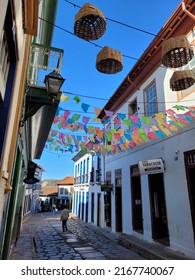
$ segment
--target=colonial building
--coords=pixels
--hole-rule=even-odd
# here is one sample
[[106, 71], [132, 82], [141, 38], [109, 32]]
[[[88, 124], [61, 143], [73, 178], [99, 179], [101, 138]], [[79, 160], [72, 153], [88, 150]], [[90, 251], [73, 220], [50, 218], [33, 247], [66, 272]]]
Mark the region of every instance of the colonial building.
[[[51, 47], [52, 36], [53, 32], [53, 26], [45, 21], [55, 22], [55, 18], [58, 0], [41, 1], [37, 0], [7, 0], [1, 5], [0, 18], [0, 108], [0, 213], [0, 258], [5, 259], [9, 258], [9, 254], [12, 247], [15, 243], [20, 232], [23, 215], [29, 211], [33, 194], [30, 186], [40, 180], [35, 177], [38, 170], [38, 165], [32, 161], [35, 159], [39, 159], [41, 155], [60, 100], [60, 91], [55, 96], [49, 93], [46, 88], [46, 81], [50, 78], [49, 73], [52, 69], [55, 73], [59, 74], [63, 54], [63, 50]], [[50, 56], [57, 58], [51, 68], [50, 61]], [[43, 77], [47, 77], [44, 84]]]
[[[159, 112], [172, 112], [172, 117], [182, 113], [182, 106], [171, 109], [174, 105], [183, 106], [195, 106], [195, 85], [190, 86], [186, 89], [177, 89], [173, 91], [171, 87], [171, 78], [174, 72], [186, 69], [192, 70], [195, 65], [195, 60], [194, 56], [186, 66], [175, 68], [162, 66], [162, 42], [171, 38], [175, 38], [181, 35], [185, 35], [190, 43], [191, 47], [195, 52], [195, 30], [194, 19], [191, 15], [195, 15], [195, 1], [185, 1], [188, 13], [182, 9], [182, 4], [178, 7], [125, 78], [103, 109], [99, 116], [104, 121], [107, 117], [104, 110], [115, 112], [110, 124], [123, 138], [125, 130], [131, 131], [128, 150], [118, 144], [118, 151], [113, 155], [105, 156], [105, 181], [113, 186], [109, 200], [111, 207], [111, 231], [131, 234], [151, 242], [159, 242], [185, 254], [195, 257], [195, 193], [193, 188], [195, 181], [195, 144], [194, 140], [195, 132], [195, 122], [193, 118], [188, 119], [188, 124], [180, 130], [177, 122], [170, 132], [164, 130], [157, 118]], [[161, 127], [162, 137], [152, 140], [152, 134], [149, 141], [141, 139], [141, 130], [132, 130], [140, 128], [138, 121], [144, 117], [151, 117], [151, 121], [157, 121], [154, 125]], [[115, 120], [124, 114], [126, 119], [131, 120], [133, 127], [129, 126], [122, 121]], [[101, 225], [105, 224], [100, 220]], [[175, 123], [170, 121], [170, 125]], [[101, 202], [104, 203], [102, 196]]]
[[89, 208], [88, 210], [89, 196], [89, 188], [90, 180], [93, 180], [93, 174], [94, 176], [93, 167], [93, 155], [89, 154], [84, 154], [80, 151], [74, 156], [72, 160], [74, 161], [74, 186], [73, 201], [72, 210], [73, 214], [77, 215], [79, 218], [87, 222], [88, 222], [88, 216]]
[[58, 187], [58, 200], [57, 204], [62, 208], [65, 206], [67, 206], [68, 209], [71, 209], [72, 205], [72, 195], [73, 191], [74, 177], [72, 176], [68, 176], [63, 179], [58, 181], [57, 183]]

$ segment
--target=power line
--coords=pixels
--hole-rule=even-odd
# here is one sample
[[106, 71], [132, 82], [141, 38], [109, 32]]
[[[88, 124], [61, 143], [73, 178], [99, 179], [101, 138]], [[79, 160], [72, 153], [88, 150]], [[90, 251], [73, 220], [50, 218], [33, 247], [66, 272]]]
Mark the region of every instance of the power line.
[[[61, 30], [65, 32], [69, 33], [69, 34], [74, 36], [77, 37], [74, 33], [62, 27], [47, 20], [43, 18], [39, 17], [37, 17], [41, 20]], [[98, 44], [88, 40], [83, 40], [85, 41], [95, 46], [96, 47], [100, 47], [98, 48], [103, 49], [103, 47], [99, 45]], [[137, 58], [122, 54], [122, 56], [133, 60], [139, 61], [139, 59]], [[164, 68], [166, 67], [162, 66], [160, 66]]]
[[[45, 147], [44, 150], [44, 151], [51, 154], [57, 155], [59, 157], [63, 156], [64, 157], [71, 157], [74, 155], [67, 155], [66, 153], [66, 155], [53, 152], [48, 151]], [[70, 151], [67, 151], [68, 152], [70, 153]], [[62, 151], [65, 152], [66, 152], [66, 151]], [[77, 151], [73, 152], [74, 153]]]
[[[109, 101], [110, 99], [111, 98], [106, 98], [96, 97], [88, 95], [83, 95], [75, 93], [74, 93], [67, 91], [62, 91], [62, 93], [63, 93], [75, 96], [87, 98], [99, 100], [105, 101]], [[150, 102], [152, 105], [152, 103], [159, 104], [168, 104], [168, 103], [172, 104], [176, 103], [180, 103], [180, 101], [159, 101], [157, 102]], [[195, 101], [195, 99], [190, 99], [192, 100], [185, 100], [185, 102], [190, 102]], [[143, 104], [147, 103], [143, 101], [139, 101], [139, 102], [136, 103], [138, 104]], [[122, 102], [124, 103], [130, 103], [130, 101], [129, 100], [125, 100], [125, 101]]]
[[[120, 21], [116, 20], [106, 17], [105, 16], [106, 20], [111, 21], [118, 24], [134, 30], [150, 35], [156, 37], [163, 38], [151, 32], [138, 28], [134, 26], [129, 25]], [[80, 6], [70, 1], [66, 0], [63, 0], [66, 2], [74, 6], [74, 7], [81, 8]]]

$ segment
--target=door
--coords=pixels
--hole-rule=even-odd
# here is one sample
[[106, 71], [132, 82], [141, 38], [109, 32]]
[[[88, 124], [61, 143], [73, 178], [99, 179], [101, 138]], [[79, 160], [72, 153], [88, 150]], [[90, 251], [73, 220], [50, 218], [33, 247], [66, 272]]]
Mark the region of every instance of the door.
[[166, 208], [166, 203], [165, 199], [164, 186], [163, 173], [158, 173], [160, 174], [152, 174], [148, 175], [150, 191], [151, 216], [152, 226], [152, 235], [153, 239], [164, 244], [165, 245], [169, 245], [169, 239], [168, 226]]
[[100, 226], [101, 224], [101, 195], [102, 194], [98, 193], [98, 198], [97, 196], [98, 200], [97, 198], [98, 202], [97, 200], [98, 205], [98, 209], [96, 210], [98, 210], [97, 217], [97, 226]]
[[[111, 222], [112, 224], [111, 217], [111, 211], [112, 207], [111, 202], [111, 191], [108, 191], [104, 192], [104, 200], [105, 216], [105, 222], [107, 227], [111, 227]], [[106, 174], [106, 181], [108, 185], [111, 185], [112, 184], [111, 179], [111, 171], [107, 171]]]
[[140, 176], [135, 176], [131, 177], [131, 185], [132, 203], [132, 216], [133, 230], [138, 231], [138, 232], [143, 234], [143, 223], [142, 206], [141, 187], [141, 183]]
[[84, 201], [84, 197], [85, 193], [83, 191], [81, 194], [82, 201], [81, 202], [82, 210], [81, 215], [81, 219], [84, 220], [84, 208], [85, 204]]
[[117, 169], [116, 171], [115, 169], [115, 206], [116, 228], [116, 232], [121, 232], [122, 230], [122, 174], [121, 169]]
[[192, 221], [194, 236], [194, 241], [195, 239], [195, 150], [192, 151], [184, 153], [185, 162], [186, 172], [187, 181], [189, 197], [191, 213]]
[[112, 192], [109, 191], [105, 192], [104, 197], [104, 202], [105, 216], [105, 220], [106, 226], [111, 227], [111, 193]]
[[122, 230], [122, 196], [121, 187], [116, 187], [115, 190], [115, 209], [116, 225], [116, 232], [121, 232]]
[[91, 196], [91, 222], [95, 223], [94, 222], [94, 193], [92, 193]]

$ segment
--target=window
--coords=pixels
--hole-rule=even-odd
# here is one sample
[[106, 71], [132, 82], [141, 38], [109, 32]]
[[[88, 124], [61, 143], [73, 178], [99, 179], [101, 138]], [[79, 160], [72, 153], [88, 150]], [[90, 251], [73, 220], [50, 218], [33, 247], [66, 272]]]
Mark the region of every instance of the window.
[[121, 122], [119, 118], [117, 116], [114, 120], [114, 129], [118, 130], [119, 129], [121, 128]]
[[156, 86], [154, 82], [153, 84], [148, 87], [145, 91], [145, 112], [146, 116], [151, 116], [155, 114], [156, 112], [157, 114], [157, 99]]
[[68, 195], [69, 193], [67, 188], [65, 188], [64, 191], [65, 191], [65, 195]]
[[64, 188], [60, 188], [59, 192], [60, 190], [60, 195], [63, 195], [64, 194], [63, 189]]
[[83, 175], [85, 175], [86, 162], [86, 160], [84, 160], [83, 167]]
[[0, 60], [0, 99], [3, 100], [4, 100], [5, 91], [5, 87], [7, 82], [8, 73], [10, 64], [10, 60], [8, 46], [7, 38], [5, 30], [4, 29], [1, 35], [0, 42], [0, 55], [1, 53]]
[[115, 169], [115, 186], [121, 186], [122, 184], [122, 174], [121, 169], [117, 169], [116, 171]]
[[111, 184], [111, 171], [107, 171], [109, 172], [106, 172], [106, 182], [108, 185]]
[[193, 166], [194, 165], [195, 167], [195, 152], [191, 153], [189, 153], [186, 157], [188, 166]]
[[101, 157], [97, 157], [97, 169], [101, 169]]
[[137, 97], [136, 99], [132, 101], [129, 105], [129, 116], [133, 115], [137, 113]]

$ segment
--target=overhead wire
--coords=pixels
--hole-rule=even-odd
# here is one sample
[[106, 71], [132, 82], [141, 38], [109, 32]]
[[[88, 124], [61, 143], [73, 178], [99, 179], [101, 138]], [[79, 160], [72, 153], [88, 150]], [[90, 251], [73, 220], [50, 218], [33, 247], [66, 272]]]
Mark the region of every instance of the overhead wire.
[[[106, 98], [96, 97], [88, 95], [85, 95], [74, 93], [67, 91], [63, 91], [61, 92], [67, 94], [80, 97], [93, 99], [105, 101], [109, 101], [110, 99], [111, 98]], [[174, 100], [172, 101], [165, 101], [151, 102], [149, 103], [154, 103], [158, 104], [160, 103], [164, 104], [173, 103], [178, 103], [181, 101], [177, 100], [178, 101]], [[192, 100], [187, 100], [184, 102], [188, 102], [195, 101], [195, 99], [190, 99]], [[145, 102], [143, 101], [139, 101], [138, 104], [145, 104]], [[127, 101], [127, 103], [131, 102], [128, 100], [123, 101], [125, 104]]]
[[[159, 37], [159, 36], [148, 31], [123, 23], [119, 21], [108, 18], [105, 18], [118, 24], [122, 25], [140, 32], [147, 33], [145, 34], [151, 35], [155, 37]], [[82, 97], [105, 101], [109, 101], [110, 98], [104, 98], [78, 94], [66, 91], [61, 91], [66, 94]], [[39, 19], [57, 28], [74, 36], [76, 36], [74, 33], [60, 26], [40, 17], [39, 18]], [[160, 103], [165, 104], [172, 103], [172, 104], [176, 103], [180, 103], [180, 101], [159, 101], [153, 103], [160, 104]], [[87, 42], [93, 45], [102, 49], [103, 47], [99, 45], [88, 40], [84, 40]], [[66, 2], [74, 6], [75, 7], [81, 8], [80, 6], [70, 1], [66, 0], [63, 0]], [[134, 57], [128, 56], [123, 54], [123, 56], [134, 60], [138, 61], [141, 60]], [[122, 102], [124, 103], [128, 103], [131, 101], [127, 100], [126, 100]], [[146, 103], [142, 101], [137, 103], [138, 105], [144, 103], [142, 104]], [[75, 112], [82, 113], [84, 112], [74, 111], [73, 110], [70, 112]], [[187, 100], [188, 102], [195, 101], [194, 99], [190, 100]], [[161, 64], [160, 67], [167, 68], [163, 66]], [[139, 114], [145, 114], [140, 112], [139, 112]], [[154, 63], [149, 63], [152, 64]], [[87, 113], [89, 113], [88, 111]]]
[[[163, 38], [159, 36], [158, 35], [148, 31], [138, 28], [134, 26], [129, 25], [120, 21], [106, 17], [105, 16], [106, 20], [111, 21], [118, 24], [134, 30], [150, 35], [156, 37]], [[80, 6], [70, 1], [66, 0], [63, 0], [66, 2], [74, 6], [74, 7], [81, 8]]]
[[[130, 25], [117, 20], [106, 17], [106, 20], [110, 21], [128, 28], [130, 28], [139, 32], [141, 32], [150, 35], [154, 37], [163, 38], [153, 33]], [[91, 96], [78, 94], [73, 93], [65, 91], [61, 91], [66, 94], [73, 95], [86, 98], [90, 98], [104, 101], [108, 101], [110, 99], [108, 98], [104, 98]], [[56, 24], [54, 24], [40, 17], [39, 18], [39, 19], [46, 22], [51, 25], [71, 35], [76, 36], [74, 33]], [[163, 102], [157, 101], [159, 102], [153, 102], [157, 104], [159, 103], [163, 103], [165, 104], [168, 103], [178, 103], [181, 101], [161, 101]], [[84, 40], [86, 41], [94, 46], [102, 49], [103, 47], [97, 44], [88, 40]], [[140, 59], [130, 56], [122, 54], [123, 57], [129, 58], [133, 60], [140, 61]], [[74, 6], [75, 7], [81, 8], [80, 6], [70, 1], [66, 0], [63, 0], [66, 2]], [[80, 113], [86, 113], [84, 111], [68, 110], [71, 112]], [[68, 158], [68, 155], [58, 154], [56, 155], [61, 156], [67, 156]], [[86, 112], [87, 115], [88, 114], [94, 114], [94, 112]], [[77, 133], [73, 132], [70, 134], [78, 135]], [[162, 65], [161, 65], [158, 67], [167, 68]], [[46, 150], [49, 153], [57, 154], [55, 153], [51, 152]], [[190, 100], [186, 100], [189, 101], [195, 101], [194, 99]], [[129, 103], [131, 101], [124, 101], [124, 103], [127, 102]], [[65, 111], [67, 111], [65, 109], [61, 108], [59, 108]], [[144, 102], [137, 102], [141, 104], [142, 103], [146, 103]], [[142, 114], [139, 110], [139, 114]], [[80, 136], [83, 133], [79, 133]], [[151, 63], [149, 64], [153, 64], [154, 65], [155, 64]], [[63, 134], [67, 134], [69, 133], [65, 133]], [[95, 124], [94, 121], [93, 124]]]
[[[37, 17], [41, 20], [59, 29], [72, 35], [76, 37], [77, 37], [74, 33], [62, 27], [47, 20], [41, 17]], [[89, 40], [83, 40], [95, 46], [96, 47], [100, 47], [98, 48], [103, 49], [103, 47], [99, 45], [98, 44], [93, 42]], [[122, 56], [136, 61], [139, 61], [140, 59], [127, 55], [122, 54]], [[162, 66], [160, 66], [164, 68], [166, 67]], [[155, 65], [152, 63], [151, 63], [151, 64]]]

